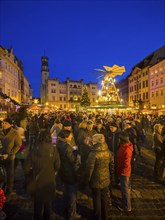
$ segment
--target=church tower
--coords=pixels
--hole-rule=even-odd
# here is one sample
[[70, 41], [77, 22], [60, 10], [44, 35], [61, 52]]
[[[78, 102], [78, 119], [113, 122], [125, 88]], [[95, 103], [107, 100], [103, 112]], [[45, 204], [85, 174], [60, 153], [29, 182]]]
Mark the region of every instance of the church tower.
[[44, 105], [45, 105], [45, 104], [47, 101], [47, 93], [48, 95], [47, 88], [47, 84], [49, 77], [49, 72], [48, 61], [48, 57], [44, 56], [42, 57], [41, 58], [41, 104]]

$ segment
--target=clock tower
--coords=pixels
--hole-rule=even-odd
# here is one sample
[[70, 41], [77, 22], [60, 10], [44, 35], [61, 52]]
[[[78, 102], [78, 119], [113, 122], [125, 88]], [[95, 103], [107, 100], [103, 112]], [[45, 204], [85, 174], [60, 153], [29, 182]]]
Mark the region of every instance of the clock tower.
[[44, 105], [45, 105], [45, 104], [47, 101], [47, 93], [48, 95], [47, 88], [47, 84], [49, 77], [49, 72], [48, 61], [48, 57], [44, 56], [42, 57], [41, 58], [41, 104]]

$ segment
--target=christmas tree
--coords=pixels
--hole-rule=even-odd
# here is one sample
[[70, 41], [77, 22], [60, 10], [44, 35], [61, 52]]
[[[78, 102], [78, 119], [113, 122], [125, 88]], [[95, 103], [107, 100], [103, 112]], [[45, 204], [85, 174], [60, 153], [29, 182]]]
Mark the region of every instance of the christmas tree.
[[81, 99], [80, 102], [81, 106], [84, 107], [90, 106], [90, 99], [89, 98], [87, 86], [84, 86]]

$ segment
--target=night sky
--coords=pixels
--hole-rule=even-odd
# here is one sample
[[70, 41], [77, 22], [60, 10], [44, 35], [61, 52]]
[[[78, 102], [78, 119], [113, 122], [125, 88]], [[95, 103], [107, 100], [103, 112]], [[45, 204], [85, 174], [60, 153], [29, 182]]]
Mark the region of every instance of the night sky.
[[57, 78], [62, 82], [68, 77], [74, 80], [84, 79], [85, 83], [92, 81], [101, 83], [96, 79], [100, 74], [93, 70], [97, 68], [103, 69], [103, 65], [112, 66], [116, 64], [120, 66], [125, 66], [126, 70], [122, 77], [117, 78], [118, 81], [129, 74], [133, 66], [157, 49], [165, 44], [165, 1], [161, 1], [157, 0], [153, 1], [146, 0], [132, 1], [66, 1], [30, 1], [0, 0], [0, 45], [6, 48], [13, 47], [15, 55], [23, 62], [24, 72], [33, 90], [33, 96], [40, 97], [41, 69], [41, 56], [45, 55], [49, 57], [50, 78]]

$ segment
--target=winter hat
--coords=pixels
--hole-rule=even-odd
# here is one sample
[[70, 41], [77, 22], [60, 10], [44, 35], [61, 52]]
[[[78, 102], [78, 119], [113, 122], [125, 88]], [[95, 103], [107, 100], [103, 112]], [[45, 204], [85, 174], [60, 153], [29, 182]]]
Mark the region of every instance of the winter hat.
[[13, 120], [10, 118], [6, 118], [2, 121], [4, 122], [8, 122], [11, 126], [13, 124]]
[[115, 123], [117, 122], [112, 122], [108, 124], [110, 125], [109, 126], [117, 127], [119, 126]]
[[88, 120], [87, 123], [88, 124], [93, 124], [93, 121], [92, 120]]
[[102, 120], [98, 120], [97, 119], [96, 124], [103, 124]]
[[64, 127], [68, 127], [72, 126], [72, 125], [71, 121], [67, 120], [65, 120], [63, 124]]
[[129, 136], [127, 132], [124, 131], [120, 133], [119, 138], [122, 140], [129, 141]]
[[96, 143], [100, 143], [101, 144], [105, 142], [105, 138], [103, 134], [96, 134], [92, 136], [92, 141]]
[[127, 120], [126, 119], [125, 124], [130, 124], [131, 126], [132, 122], [128, 120]]

